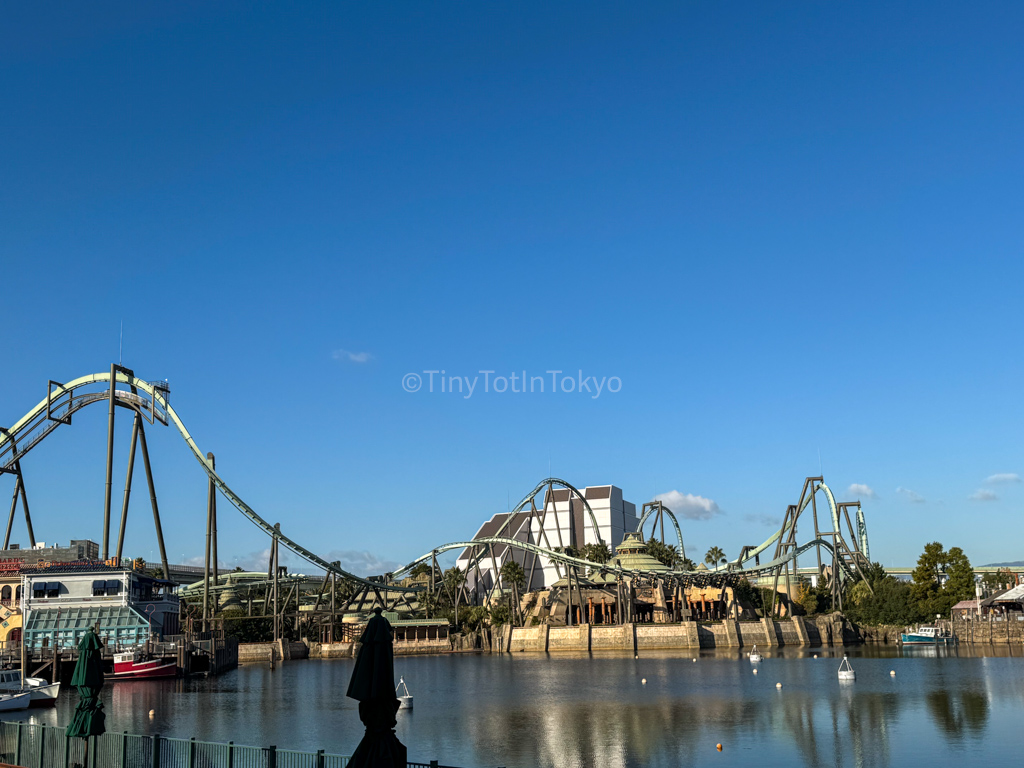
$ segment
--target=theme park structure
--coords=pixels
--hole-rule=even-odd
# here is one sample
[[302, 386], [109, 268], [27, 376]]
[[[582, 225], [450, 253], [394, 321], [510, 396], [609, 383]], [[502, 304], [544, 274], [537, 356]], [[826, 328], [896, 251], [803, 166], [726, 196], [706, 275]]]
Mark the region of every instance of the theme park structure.
[[[543, 480], [524, 496], [493, 535], [438, 546], [394, 572], [371, 577], [359, 577], [286, 535], [279, 523], [270, 524], [239, 496], [216, 471], [213, 453], [203, 453], [170, 403], [170, 386], [165, 382], [150, 382], [137, 377], [131, 369], [112, 364], [110, 371], [83, 376], [65, 383], [48, 381], [45, 398], [9, 428], [0, 428], [0, 474], [13, 474], [15, 483], [3, 548], [8, 547], [19, 500], [23, 509], [30, 544], [36, 544], [21, 460], [61, 426], [71, 426], [73, 416], [88, 405], [105, 404], [108, 409], [106, 468], [101, 550], [103, 560], [122, 557], [137, 446], [141, 453], [164, 578], [171, 578], [146, 436], [146, 425], [172, 426], [190, 450], [208, 481], [205, 577], [202, 584], [204, 622], [212, 614], [218, 590], [239, 588], [239, 580], [225, 580], [217, 570], [217, 493], [224, 497], [237, 511], [266, 534], [270, 542], [270, 560], [265, 577], [251, 576], [243, 583], [263, 588], [279, 614], [279, 550], [282, 546], [325, 573], [313, 613], [318, 610], [329, 578], [332, 598], [339, 579], [349, 584], [347, 603], [340, 610], [375, 602], [390, 610], [413, 607], [421, 594], [444, 588], [435, 583], [438, 556], [453, 549], [470, 551], [468, 572], [479, 573], [482, 562], [496, 575], [485, 599], [502, 590], [502, 566], [520, 552], [521, 563], [529, 556], [528, 590], [538, 564], [550, 563], [568, 586], [571, 603], [574, 579], [579, 591], [581, 573], [622, 584], [656, 583], [675, 591], [691, 586], [730, 586], [742, 579], [772, 580], [775, 595], [784, 582], [788, 593], [796, 584], [798, 559], [813, 556], [820, 579], [831, 585], [835, 605], [841, 608], [844, 582], [862, 578], [869, 560], [868, 539], [863, 510], [858, 501], [838, 503], [822, 477], [806, 477], [797, 503], [787, 506], [780, 528], [758, 546], [743, 546], [736, 558], [695, 570], [625, 568], [614, 561], [599, 563], [580, 557], [561, 540], [552, 541], [543, 524], [555, 489], [567, 491], [572, 502], [581, 504], [595, 540], [604, 543], [596, 518], [585, 496], [568, 482], [554, 477]], [[117, 542], [111, 551], [115, 417], [118, 411], [126, 411], [133, 424]], [[644, 504], [639, 527], [641, 536], [648, 521], [664, 542], [666, 517], [678, 539], [678, 551], [685, 556], [682, 530], [674, 513], [660, 501]], [[506, 529], [518, 513], [538, 518], [540, 541], [523, 541]], [[417, 583], [404, 577], [420, 564], [430, 564], [430, 581]], [[296, 602], [302, 584], [295, 583]]]

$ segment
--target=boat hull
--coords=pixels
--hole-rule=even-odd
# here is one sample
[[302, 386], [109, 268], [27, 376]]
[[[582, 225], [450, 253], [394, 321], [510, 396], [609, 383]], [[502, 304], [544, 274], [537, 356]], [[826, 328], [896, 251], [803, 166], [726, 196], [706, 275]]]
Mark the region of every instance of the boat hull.
[[8, 695], [25, 693], [30, 695], [29, 707], [36, 708], [55, 707], [60, 688], [60, 683], [44, 684], [33, 684], [31, 679], [25, 687], [0, 687], [0, 695]]
[[108, 677], [115, 680], [134, 679], [157, 679], [178, 677], [178, 668], [175, 662], [164, 662], [160, 659], [146, 662], [121, 662], [115, 663], [114, 673]]
[[28, 692], [19, 694], [4, 694], [0, 695], [0, 711], [15, 711], [27, 709], [30, 705], [30, 694]]
[[955, 639], [946, 637], [930, 637], [911, 634], [901, 634], [901, 642], [905, 645], [942, 645], [952, 643]]

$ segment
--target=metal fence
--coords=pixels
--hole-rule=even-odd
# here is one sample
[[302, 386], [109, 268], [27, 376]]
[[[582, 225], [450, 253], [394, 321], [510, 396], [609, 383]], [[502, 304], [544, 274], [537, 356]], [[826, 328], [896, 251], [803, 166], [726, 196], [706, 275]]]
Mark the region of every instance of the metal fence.
[[278, 749], [274, 746], [258, 747], [184, 739], [116, 733], [109, 733], [89, 739], [88, 750], [84, 739], [66, 737], [64, 728], [19, 722], [0, 722], [0, 762], [30, 768], [346, 768], [348, 756], [328, 754], [322, 750], [313, 752]]
[[[321, 750], [313, 752], [279, 749], [274, 746], [258, 747], [185, 739], [117, 733], [109, 733], [89, 739], [88, 750], [84, 739], [66, 737], [64, 728], [19, 722], [0, 721], [0, 763], [27, 768], [346, 768], [350, 756], [328, 754]], [[449, 768], [434, 761], [427, 763], [408, 763], [409, 768]]]

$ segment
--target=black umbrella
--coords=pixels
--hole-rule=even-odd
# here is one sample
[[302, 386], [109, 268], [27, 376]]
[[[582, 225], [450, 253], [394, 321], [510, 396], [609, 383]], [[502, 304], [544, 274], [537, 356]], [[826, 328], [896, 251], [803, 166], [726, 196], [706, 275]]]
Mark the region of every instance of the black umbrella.
[[396, 716], [400, 703], [395, 694], [392, 627], [377, 607], [360, 638], [361, 643], [346, 696], [359, 701], [359, 716], [366, 728], [364, 736], [348, 762], [348, 768], [405, 768], [407, 763], [407, 749], [395, 736]]

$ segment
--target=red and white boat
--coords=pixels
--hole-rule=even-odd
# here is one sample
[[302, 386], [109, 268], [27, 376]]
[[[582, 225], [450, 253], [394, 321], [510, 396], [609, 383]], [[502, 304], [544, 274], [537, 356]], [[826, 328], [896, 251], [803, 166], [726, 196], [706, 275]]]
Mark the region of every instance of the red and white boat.
[[177, 676], [178, 668], [175, 661], [167, 661], [161, 658], [145, 659], [143, 653], [138, 651], [114, 654], [114, 671], [111, 677], [115, 679], [135, 679], [172, 678]]

